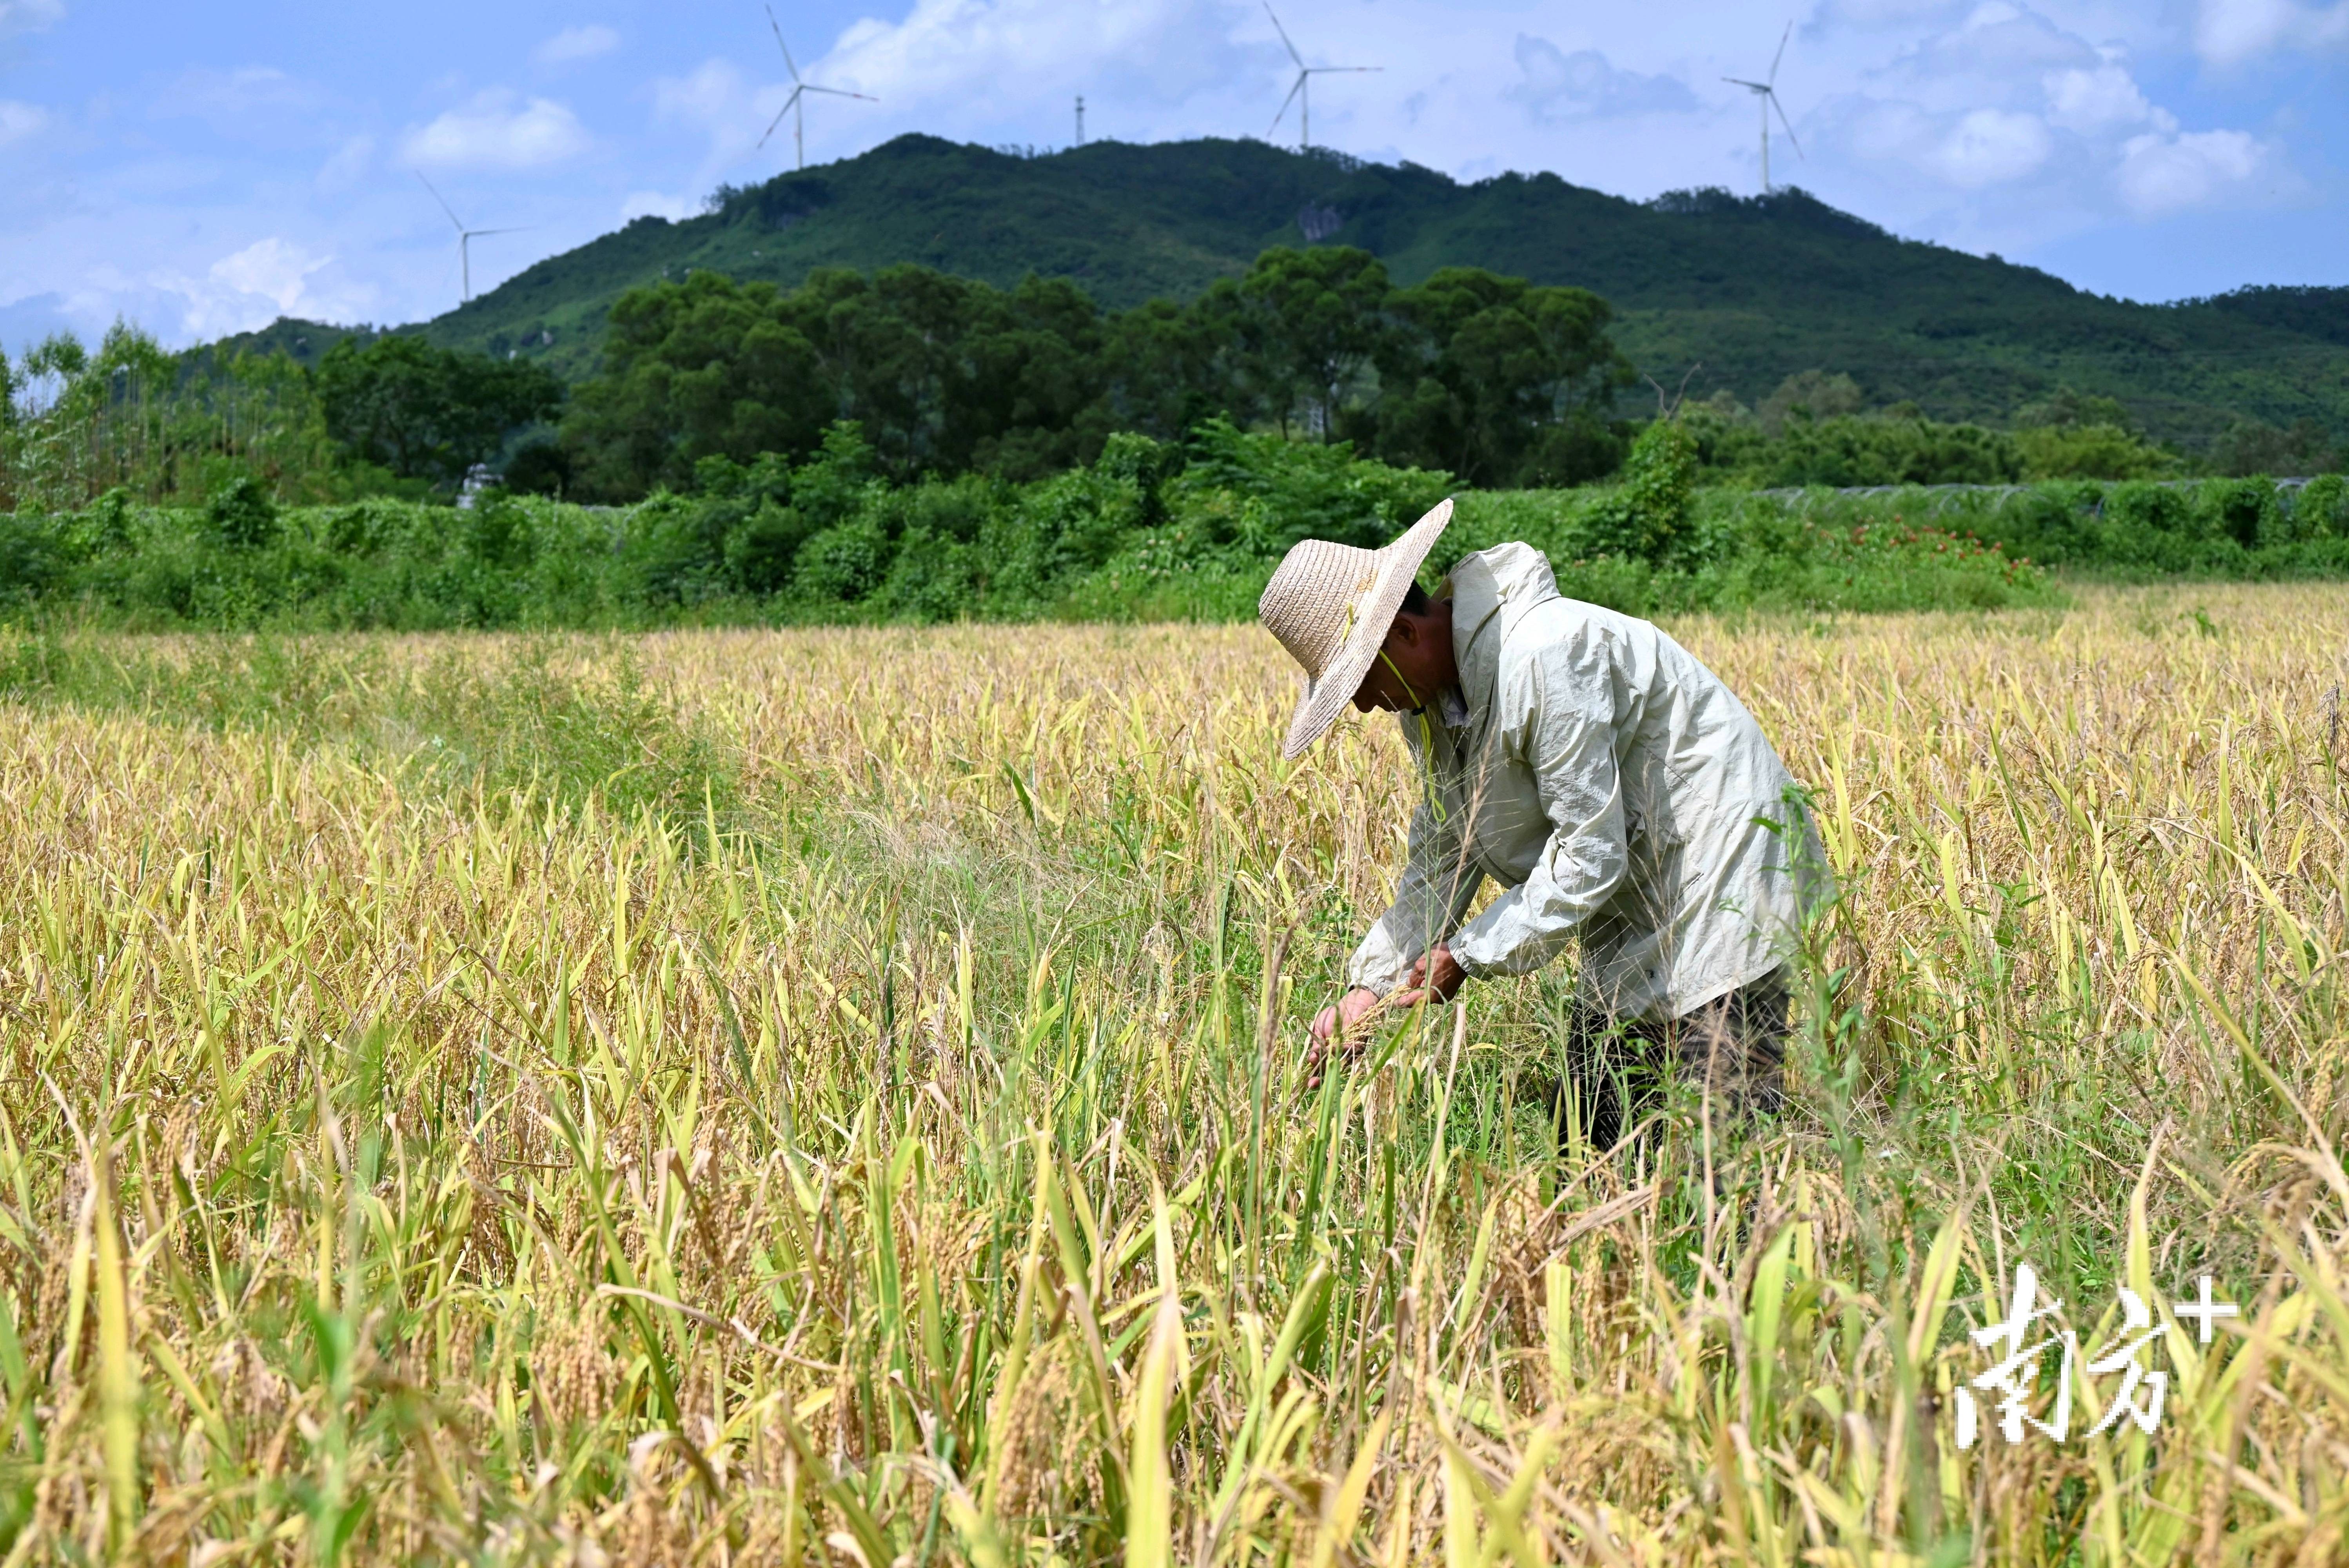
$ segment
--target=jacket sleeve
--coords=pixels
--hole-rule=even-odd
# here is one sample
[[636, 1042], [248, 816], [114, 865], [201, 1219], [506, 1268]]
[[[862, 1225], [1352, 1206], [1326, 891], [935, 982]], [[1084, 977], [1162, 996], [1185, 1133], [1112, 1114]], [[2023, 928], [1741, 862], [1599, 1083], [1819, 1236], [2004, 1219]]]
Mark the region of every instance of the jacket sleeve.
[[1628, 846], [1609, 674], [1604, 651], [1587, 642], [1546, 647], [1535, 655], [1515, 682], [1508, 732], [1501, 738], [1523, 758], [1537, 779], [1541, 810], [1553, 830], [1528, 879], [1495, 901], [1449, 941], [1454, 957], [1470, 975], [1526, 973], [1555, 957], [1578, 927], [1614, 895], [1628, 870]]
[[1383, 996], [1397, 987], [1421, 955], [1455, 929], [1481, 884], [1484, 874], [1464, 855], [1457, 810], [1450, 813], [1450, 823], [1439, 824], [1423, 800], [1412, 817], [1407, 861], [1392, 903], [1375, 923], [1348, 965], [1349, 984]]

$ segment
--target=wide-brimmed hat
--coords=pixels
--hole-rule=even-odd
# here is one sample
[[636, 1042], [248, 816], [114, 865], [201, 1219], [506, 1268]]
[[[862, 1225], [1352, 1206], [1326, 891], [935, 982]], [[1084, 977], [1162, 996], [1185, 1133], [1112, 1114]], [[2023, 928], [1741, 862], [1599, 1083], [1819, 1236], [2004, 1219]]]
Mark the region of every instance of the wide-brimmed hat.
[[1352, 697], [1371, 666], [1424, 558], [1450, 521], [1454, 504], [1448, 497], [1398, 539], [1381, 549], [1371, 550], [1319, 540], [1301, 541], [1289, 551], [1273, 574], [1259, 601], [1259, 619], [1305, 670], [1306, 682], [1283, 746], [1284, 756], [1293, 760], [1328, 730]]

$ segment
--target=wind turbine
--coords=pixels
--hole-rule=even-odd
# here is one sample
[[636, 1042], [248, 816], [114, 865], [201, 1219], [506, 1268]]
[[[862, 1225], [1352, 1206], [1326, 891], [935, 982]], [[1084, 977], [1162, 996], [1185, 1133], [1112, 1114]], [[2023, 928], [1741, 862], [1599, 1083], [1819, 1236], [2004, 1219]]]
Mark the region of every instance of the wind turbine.
[[470, 272], [469, 243], [471, 238], [523, 232], [520, 227], [485, 230], [468, 230], [440, 193], [419, 171], [416, 171], [419, 179], [434, 197], [459, 232], [462, 286], [461, 300], [470, 301]]
[[1766, 80], [1760, 82], [1723, 77], [1723, 80], [1747, 88], [1757, 97], [1761, 116], [1761, 167], [1763, 193], [1766, 196], [1771, 191], [1769, 170], [1770, 114], [1775, 108], [1790, 143], [1801, 158], [1801, 150], [1775, 91], [1775, 79], [1793, 26], [1789, 21]]
[[1311, 75], [1372, 72], [1381, 71], [1382, 67], [1308, 67], [1267, 0], [1266, 9], [1299, 71], [1295, 84], [1268, 129], [1276, 129], [1285, 116], [1289, 102], [1300, 100], [1300, 150], [1309, 150], [1309, 78]]
[[792, 91], [757, 146], [762, 149], [786, 113], [793, 116], [795, 157], [798, 169], [804, 170], [802, 98], [805, 93], [822, 93], [868, 101], [880, 101], [867, 95], [806, 83], [801, 78], [771, 6], [766, 9], [777, 40], [794, 84]]

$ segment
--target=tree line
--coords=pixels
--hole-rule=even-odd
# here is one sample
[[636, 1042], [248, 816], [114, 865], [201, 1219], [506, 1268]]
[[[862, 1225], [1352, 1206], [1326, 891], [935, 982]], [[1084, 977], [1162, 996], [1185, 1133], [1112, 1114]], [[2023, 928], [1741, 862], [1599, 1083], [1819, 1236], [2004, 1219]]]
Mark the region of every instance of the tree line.
[[[516, 476], [539, 490], [559, 488], [561, 465], [550, 422], [563, 408], [566, 389], [550, 372], [532, 363], [435, 347], [415, 334], [357, 332], [340, 339], [312, 371], [281, 353], [229, 352], [212, 345], [173, 354], [142, 330], [119, 321], [91, 351], [68, 334], [52, 334], [13, 364], [0, 352], [0, 511], [69, 511], [118, 490], [133, 501], [200, 503], [239, 484], [258, 485], [282, 502], [323, 502], [378, 494], [419, 500], [452, 493], [470, 468], [505, 454], [521, 458]], [[517, 437], [539, 426], [545, 433], [514, 452]]]
[[[1495, 486], [1574, 485], [1613, 471], [1630, 435], [1612, 404], [1633, 373], [1607, 334], [1612, 311], [1594, 294], [1451, 267], [1405, 289], [1366, 251], [1274, 249], [1195, 300], [1107, 313], [1074, 283], [1031, 276], [1008, 291], [909, 263], [867, 274], [827, 268], [789, 291], [704, 271], [629, 291], [610, 312], [601, 372], [572, 391], [532, 361], [435, 347], [415, 333], [353, 333], [306, 373], [279, 356], [165, 352], [144, 332], [119, 323], [91, 355], [68, 336], [52, 337], [14, 369], [0, 356], [0, 505], [76, 505], [119, 485], [144, 500], [199, 500], [240, 473], [291, 500], [453, 491], [471, 466], [500, 459], [516, 488], [612, 502], [693, 488], [704, 459], [808, 459], [835, 424], [856, 423], [890, 480], [978, 473], [1023, 481], [1092, 462], [1119, 431], [1172, 440], [1216, 418]], [[265, 388], [267, 428], [219, 417], [224, 390]]]
[[[175, 355], [121, 323], [91, 352], [62, 334], [0, 369], [0, 510], [77, 508], [118, 487], [142, 503], [199, 503], [243, 479], [285, 502], [329, 502], [369, 495], [449, 500], [474, 465], [494, 464], [512, 490], [611, 503], [704, 490], [709, 462], [809, 461], [836, 428], [854, 425], [885, 483], [977, 475], [1019, 483], [1091, 465], [1121, 431], [1178, 445], [1213, 420], [1429, 472], [1472, 489], [1567, 488], [1618, 475], [1637, 430], [1632, 368], [1610, 339], [1611, 308], [1593, 294], [1454, 267], [1402, 288], [1367, 251], [1274, 249], [1195, 300], [1104, 312], [1073, 282], [1031, 276], [1009, 290], [916, 266], [819, 271], [792, 290], [704, 272], [629, 291], [611, 311], [600, 371], [573, 389], [534, 362], [435, 346], [415, 332], [352, 332], [306, 371], [286, 357], [203, 347]], [[2199, 455], [2151, 443], [2116, 400], [2063, 390], [2013, 412], [2005, 428], [1931, 419], [1912, 404], [1872, 408], [1850, 377], [1813, 370], [1792, 376], [1751, 408], [1725, 390], [1677, 408], [1704, 482], [1764, 489], [2336, 472], [2349, 455], [2310, 420], [2283, 431], [2246, 420]]]
[[1104, 312], [1072, 282], [1030, 276], [1009, 291], [907, 263], [867, 274], [826, 268], [791, 291], [704, 272], [627, 292], [610, 313], [603, 372], [578, 388], [562, 426], [573, 495], [615, 500], [690, 485], [703, 459], [812, 453], [833, 424], [854, 421], [893, 479], [981, 471], [1020, 480], [1092, 462], [1118, 430], [1174, 440], [1209, 418], [1354, 448], [1399, 466], [1440, 469], [1475, 487], [1572, 485], [1613, 471], [1625, 448], [1612, 402], [1634, 374], [1608, 335], [1610, 307], [1586, 289], [1534, 285], [1473, 268], [1445, 268], [1412, 288], [1395, 287], [1379, 259], [1358, 248], [1274, 249], [1186, 305], [1160, 300], [1126, 312]]

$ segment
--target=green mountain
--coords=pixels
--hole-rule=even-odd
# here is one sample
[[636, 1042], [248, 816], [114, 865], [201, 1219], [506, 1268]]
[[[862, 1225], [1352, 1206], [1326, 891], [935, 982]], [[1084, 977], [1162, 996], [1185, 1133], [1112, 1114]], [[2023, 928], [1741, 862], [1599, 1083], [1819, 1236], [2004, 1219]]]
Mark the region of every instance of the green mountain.
[[[1716, 191], [1679, 192], [1642, 205], [1545, 175], [1506, 175], [1467, 185], [1416, 165], [1388, 166], [1240, 139], [1139, 145], [1104, 142], [1045, 156], [1023, 156], [906, 135], [854, 159], [718, 193], [708, 214], [678, 222], [648, 217], [535, 266], [420, 329], [441, 345], [536, 356], [574, 379], [594, 370], [605, 312], [626, 288], [704, 268], [791, 287], [814, 268], [916, 263], [1007, 286], [1030, 271], [1071, 278], [1113, 309], [1157, 296], [1187, 298], [1273, 245], [1352, 244], [1378, 253], [1402, 284], [1454, 263], [1597, 291], [1619, 309], [1618, 342], [1655, 381], [1701, 398], [1724, 387], [1750, 405], [1802, 369], [1848, 373], [1876, 405], [1911, 401], [1937, 418], [1997, 420], [2064, 386], [2120, 398], [2154, 435], [2199, 446], [2243, 418], [2281, 425], [2313, 418], [2338, 437], [2349, 436], [2349, 288], [2253, 290], [2178, 304], [2144, 305], [2087, 294], [2037, 270], [1900, 238], [1794, 190], [1746, 200]], [[322, 353], [335, 329], [280, 322], [270, 334], [304, 339], [297, 358]]]

